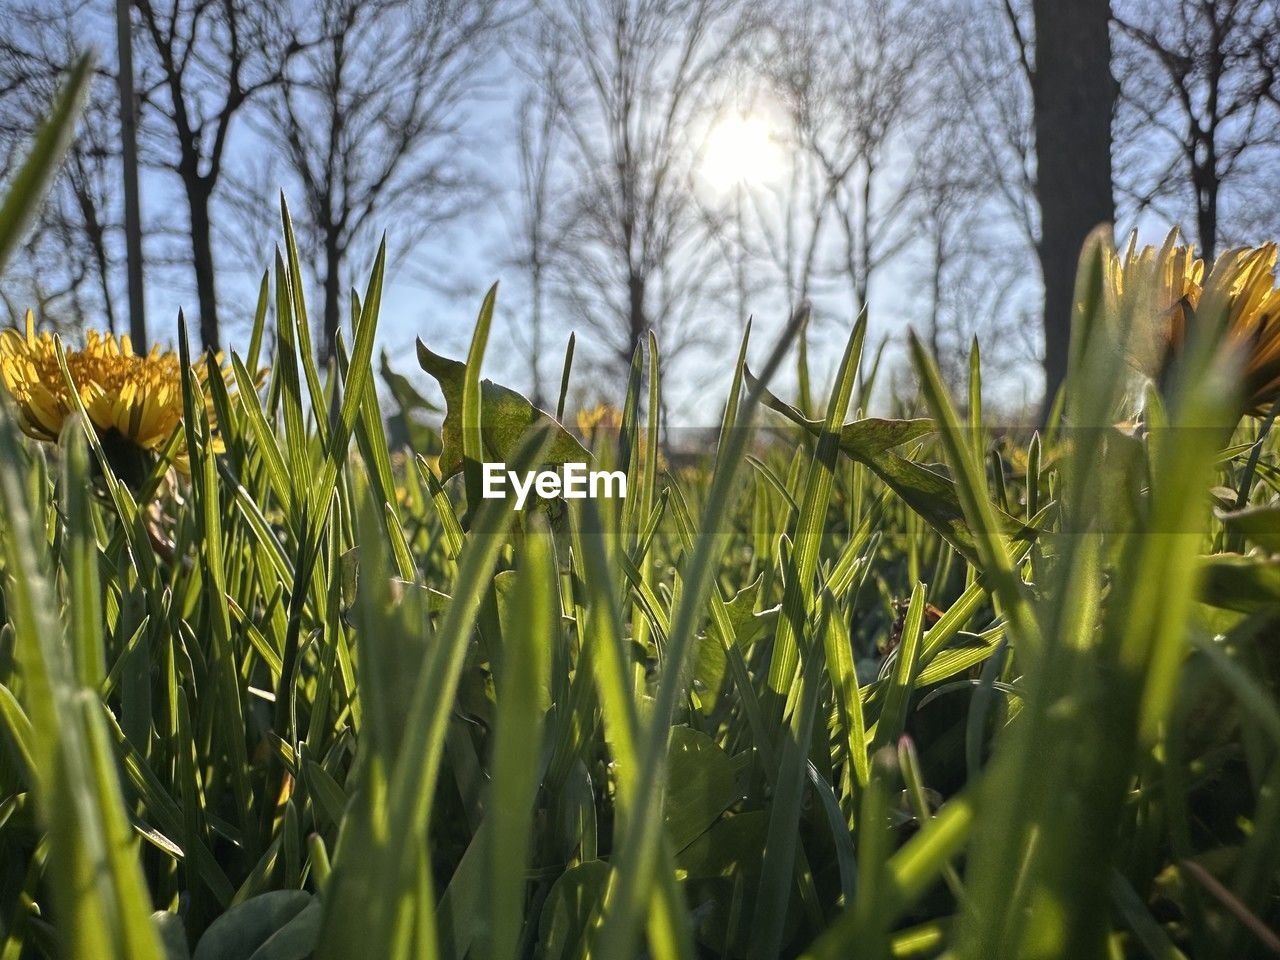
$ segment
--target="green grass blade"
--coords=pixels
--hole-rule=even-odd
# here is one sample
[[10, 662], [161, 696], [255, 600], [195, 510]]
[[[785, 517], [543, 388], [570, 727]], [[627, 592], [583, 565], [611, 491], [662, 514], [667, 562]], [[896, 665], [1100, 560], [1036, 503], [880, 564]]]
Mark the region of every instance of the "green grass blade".
[[21, 165], [8, 181], [4, 200], [0, 207], [0, 274], [21, 242], [52, 182], [71, 143], [92, 76], [93, 58], [86, 54], [73, 64], [47, 118], [36, 133], [33, 143]]
[[562, 373], [556, 409], [556, 421], [564, 423], [565, 408], [568, 395], [577, 334], [571, 333], [567, 342], [565, 355], [562, 367]]
[[872, 753], [895, 744], [905, 727], [910, 699], [918, 670], [923, 623], [925, 586], [918, 582], [913, 589], [903, 624], [899, 645], [895, 653], [894, 673], [886, 691], [871, 747]]
[[[136, 846], [121, 797], [115, 766], [92, 695], [78, 684], [69, 649], [85, 650], [93, 645], [87, 638], [73, 636], [69, 645], [56, 613], [53, 590], [41, 570], [42, 539], [31, 526], [18, 468], [24, 459], [7, 406], [0, 410], [0, 460], [9, 466], [0, 473], [0, 497], [6, 522], [1, 540], [6, 569], [25, 573], [7, 578], [5, 589], [6, 612], [12, 620], [24, 673], [25, 706], [34, 731], [30, 747], [37, 774], [36, 805], [50, 840], [50, 872], [70, 956], [161, 960], [161, 950], [150, 921], [151, 906], [136, 854]], [[70, 481], [87, 484], [87, 478], [74, 472], [87, 466], [84, 458], [73, 458]], [[81, 575], [96, 577], [96, 564]], [[77, 531], [77, 538], [91, 536], [87, 531]], [[71, 522], [84, 523], [83, 514]]]
[[491, 811], [493, 825], [488, 896], [492, 942], [491, 960], [513, 960], [517, 956], [525, 898], [525, 880], [530, 852], [530, 826], [537, 783], [537, 766], [543, 717], [539, 691], [550, 669], [551, 650], [558, 628], [558, 607], [555, 572], [549, 534], [535, 529], [527, 535], [515, 588], [516, 614], [511, 635], [504, 637], [504, 679], [496, 719]]
[[788, 565], [782, 612], [775, 635], [766, 691], [762, 699], [767, 719], [775, 721], [779, 717], [793, 683], [799, 661], [805, 618], [812, 603], [814, 588], [813, 581], [825, 532], [827, 516], [840, 449], [840, 432], [848, 411], [866, 331], [867, 315], [864, 311], [851, 331], [830, 398], [823, 429], [815, 446], [792, 539], [795, 546]]
[[[768, 833], [756, 902], [770, 907], [757, 911], [752, 930], [750, 960], [768, 960], [779, 955], [783, 946], [784, 926], [796, 863], [799, 823], [814, 723], [819, 701], [819, 683], [823, 667], [822, 646], [813, 642], [805, 651], [800, 690], [789, 723], [789, 728], [778, 749], [780, 767], [770, 810]], [[835, 604], [830, 594], [825, 594], [821, 616], [814, 630], [819, 635], [826, 635]]]
[[482, 401], [480, 375], [496, 302], [497, 288], [496, 283], [487, 293], [480, 309], [468, 354], [463, 381], [461, 431], [464, 467], [464, 480], [468, 509], [474, 513], [480, 509], [482, 484], [481, 474], [484, 452], [482, 432]]
[[80, 421], [77, 417], [68, 419], [62, 434], [62, 496], [66, 527], [63, 562], [68, 586], [67, 608], [70, 619], [69, 631], [73, 641], [73, 658], [80, 687], [97, 689], [105, 677], [106, 657], [103, 636], [98, 570], [98, 544], [93, 520], [87, 444]]
[[1017, 639], [1028, 647], [1027, 653], [1033, 656], [1043, 647], [1039, 625], [1032, 612], [1027, 594], [1014, 569], [994, 506], [987, 497], [985, 473], [974, 457], [972, 445], [966, 441], [935, 364], [923, 345], [913, 333], [910, 342], [914, 362], [922, 383], [922, 390], [941, 431], [941, 439], [956, 477], [956, 488], [974, 537], [981, 565], [995, 593], [1000, 597]]
[[[664, 788], [666, 746], [675, 705], [684, 695], [686, 658], [706, 609], [707, 598], [713, 587], [713, 574], [725, 545], [724, 538], [717, 535], [731, 502], [751, 431], [735, 428], [725, 441], [725, 449], [719, 452], [694, 553], [688, 558], [681, 596], [675, 612], [663, 671], [640, 758], [640, 775], [632, 808], [638, 813], [626, 822], [610, 890], [610, 904], [600, 936], [601, 955], [608, 960], [630, 956], [639, 918], [650, 898], [654, 873], [657, 868], [661, 835], [660, 809]], [[739, 412], [739, 424], [750, 423], [769, 380], [775, 374], [804, 315], [793, 317], [769, 356], [757, 385], [750, 391]]]

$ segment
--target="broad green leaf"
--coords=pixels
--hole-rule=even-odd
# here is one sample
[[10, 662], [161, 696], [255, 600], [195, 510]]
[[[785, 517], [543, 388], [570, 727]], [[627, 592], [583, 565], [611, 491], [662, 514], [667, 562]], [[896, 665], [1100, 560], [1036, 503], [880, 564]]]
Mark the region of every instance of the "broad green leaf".
[[608, 864], [598, 859], [579, 864], [563, 873], [554, 884], [543, 905], [539, 926], [539, 956], [546, 960], [578, 960], [604, 898], [610, 871]]
[[439, 438], [435, 431], [421, 419], [425, 415], [437, 413], [439, 408], [420, 394], [406, 377], [392, 369], [387, 355], [384, 350], [380, 359], [379, 373], [396, 404], [397, 410], [386, 418], [389, 444], [393, 450], [406, 445], [415, 452], [423, 454], [435, 454], [439, 452]]
[[768, 828], [768, 812], [756, 810], [724, 817], [679, 852], [676, 858], [676, 866], [687, 878], [698, 880], [739, 874], [753, 885], [758, 879]]
[[[687, 894], [694, 903], [698, 922], [696, 933], [700, 943], [712, 949], [716, 955], [746, 958], [751, 942], [751, 921], [760, 909], [778, 910], [777, 905], [758, 908], [757, 891], [768, 829], [768, 812], [756, 810], [724, 817], [680, 853], [676, 864], [685, 879]], [[801, 924], [801, 912], [794, 904], [784, 911], [783, 942], [790, 942]], [[724, 949], [732, 925], [734, 929], [728, 949]]]
[[667, 761], [670, 784], [664, 802], [664, 820], [672, 848], [677, 854], [708, 829], [725, 810], [738, 798], [737, 779], [730, 757], [705, 734], [684, 726], [672, 728]]
[[184, 924], [177, 914], [167, 911], [157, 911], [152, 914], [152, 921], [160, 938], [165, 954], [166, 960], [190, 960], [190, 953]]
[[1277, 608], [1280, 604], [1280, 560], [1256, 555], [1216, 554], [1201, 558], [1200, 598], [1211, 606], [1243, 613], [1252, 613]]
[[1228, 530], [1241, 535], [1248, 542], [1263, 549], [1269, 553], [1280, 553], [1280, 507], [1268, 505], [1255, 507], [1229, 512], [1218, 510], [1214, 513]]
[[385, 350], [380, 355], [379, 373], [381, 377], [402, 411], [432, 413], [439, 412], [439, 407], [418, 392], [409, 379], [392, 368]]
[[[845, 423], [837, 431], [840, 449], [856, 461], [889, 450], [925, 436], [937, 429], [932, 420], [920, 418], [906, 419], [859, 418]], [[826, 427], [825, 421], [807, 418], [797, 409], [765, 389], [761, 404], [779, 413], [817, 438]], [[757, 381], [748, 368], [744, 373], [747, 384], [754, 387]]]
[[[548, 414], [536, 408], [518, 392], [489, 380], [480, 383], [483, 455], [493, 462], [509, 462], [519, 441], [532, 428], [543, 426], [550, 430], [551, 438], [545, 456], [545, 464], [588, 463], [593, 459], [579, 442]], [[462, 445], [462, 397], [466, 364], [434, 353], [418, 340], [417, 348], [419, 364], [439, 382], [446, 399], [446, 414], [442, 429], [443, 448], [440, 459], [440, 475], [446, 479], [462, 471], [464, 459]]]
[[[709, 715], [714, 712], [726, 680], [728, 665], [726, 652], [717, 632], [709, 630], [699, 635], [693, 669], [693, 692], [703, 713]], [[755, 609], [763, 582], [763, 574], [737, 592], [732, 599], [723, 604], [734, 647], [745, 650], [761, 635], [776, 623], [778, 609], [773, 609], [757, 613]]]
[[492, 889], [487, 885], [490, 875], [486, 870], [494, 844], [492, 838], [492, 819], [486, 819], [474, 835], [453, 872], [437, 906], [436, 926], [438, 931], [439, 953], [444, 960], [462, 960], [471, 952], [486, 952], [476, 941], [485, 931], [489, 920], [488, 899]]
[[[314, 900], [312, 894], [301, 890], [275, 890], [249, 899], [233, 907], [213, 922], [200, 939], [191, 960], [267, 960], [267, 954], [260, 957], [256, 952], [271, 940], [273, 936], [301, 917]], [[270, 960], [285, 960], [281, 955]], [[311, 949], [315, 945], [313, 931]]]
[[[845, 423], [840, 431], [840, 449], [847, 455], [868, 468], [943, 537], [973, 563], [978, 561], [974, 532], [967, 521], [953, 480], [894, 452], [894, 448], [922, 437], [937, 430], [934, 420], [924, 419], [892, 420], [865, 418]], [[808, 419], [795, 408], [767, 392], [764, 404], [814, 435], [822, 429], [822, 422]], [[1029, 536], [1034, 532], [1014, 518], [993, 507], [999, 532], [1009, 535]]]
[[322, 907], [318, 900], [314, 900], [272, 934], [249, 956], [248, 960], [310, 960], [314, 953], [318, 941], [322, 919]]

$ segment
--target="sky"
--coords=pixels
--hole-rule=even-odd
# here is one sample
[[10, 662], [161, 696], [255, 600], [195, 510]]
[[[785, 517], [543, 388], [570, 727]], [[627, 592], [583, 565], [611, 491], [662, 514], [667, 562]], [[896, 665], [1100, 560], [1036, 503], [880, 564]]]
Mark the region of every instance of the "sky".
[[[388, 354], [393, 367], [437, 398], [430, 378], [418, 369], [412, 345], [419, 336], [439, 353], [464, 356], [481, 297], [491, 282], [500, 281], [497, 313], [484, 370], [486, 375], [521, 390], [529, 389], [528, 354], [514, 330], [524, 322], [527, 298], [522, 272], [505, 265], [517, 173], [513, 120], [524, 82], [510, 61], [501, 56], [492, 61], [488, 97], [473, 102], [465, 119], [473, 137], [477, 162], [496, 188], [493, 196], [464, 218], [404, 247], [406, 233], [393, 211], [385, 211], [380, 226], [386, 233], [390, 259], [377, 345]], [[730, 376], [738, 334], [738, 319], [729, 308], [690, 319], [717, 331], [716, 346], [683, 358], [665, 382], [673, 425], [707, 426], [715, 424]], [[698, 179], [709, 204], [725, 199], [714, 185], [737, 177], [754, 187], [765, 187], [781, 173], [775, 122], [766, 109], [742, 119], [725, 121], [707, 139]], [[909, 249], [873, 276], [867, 353], [888, 341], [879, 397], [882, 404], [904, 366], [905, 329], [923, 317], [919, 251]], [[246, 344], [262, 269], [271, 262], [279, 229], [264, 234], [257, 248], [244, 255], [245, 238], [215, 238], [221, 315], [226, 343], [233, 348]], [[817, 287], [809, 355], [815, 385], [829, 383], [853, 322], [847, 289]], [[172, 342], [178, 309], [197, 315], [190, 269], [152, 265], [148, 268], [147, 309], [153, 339]], [[1009, 410], [1027, 410], [1037, 401], [1040, 383], [1036, 362], [1026, 344], [995, 343], [1020, 360], [985, 382], [992, 399]], [[242, 118], [233, 126], [228, 159], [229, 174], [276, 186], [282, 176], [262, 161], [270, 152], [260, 130]], [[143, 176], [143, 218], [153, 225], [180, 228], [185, 217], [179, 184], [172, 174], [150, 169]], [[586, 388], [585, 399], [622, 400], [621, 387], [591, 368], [602, 349], [594, 330], [579, 327], [575, 382]], [[773, 284], [774, 293], [755, 297], [752, 360], [758, 366], [786, 321], [785, 296]], [[552, 302], [543, 344], [543, 382], [558, 384], [561, 356], [572, 326]], [[1026, 257], [1022, 296], [1008, 307], [1023, 325], [1036, 322], [1029, 306], [1039, 294], [1033, 259]], [[183, 256], [182, 235], [151, 247], [151, 254]], [[1151, 217], [1143, 225], [1143, 240], [1157, 241], [1168, 226]], [[779, 380], [784, 396], [795, 387], [794, 364], [787, 364]], [[351, 264], [359, 289], [373, 257], [370, 249], [366, 264]], [[901, 146], [888, 165], [910, 163]], [[115, 59], [110, 48], [99, 51], [105, 62]], [[997, 233], [1008, 228], [995, 222], [988, 228]], [[313, 293], [312, 314], [317, 316], [319, 303]]]
[[[517, 174], [513, 122], [524, 82], [508, 59], [494, 60], [489, 96], [472, 104], [467, 119], [484, 174], [498, 187], [493, 197], [457, 223], [441, 227], [406, 249], [394, 211], [384, 211], [380, 226], [386, 233], [390, 257], [377, 342], [397, 371], [411, 378], [426, 394], [439, 398], [430, 378], [417, 368], [413, 346], [419, 336], [437, 352], [464, 356], [481, 296], [492, 282], [500, 282], [496, 319], [484, 369], [485, 375], [523, 391], [529, 388], [528, 353], [515, 331], [528, 309], [523, 273], [505, 264]], [[733, 308], [728, 307], [693, 320], [717, 332], [715, 346], [684, 356], [663, 382], [673, 425], [714, 426], [730, 377], [740, 329]], [[781, 174], [777, 119], [764, 109], [708, 135], [698, 178], [704, 201], [713, 204], [728, 199], [714, 184], [738, 176], [753, 187], [766, 187]], [[278, 230], [247, 255], [225, 236], [215, 237], [221, 319], [227, 344], [232, 348], [246, 344], [262, 269], [272, 261]], [[867, 353], [888, 338], [886, 375], [902, 360], [905, 328], [921, 311], [915, 257], [905, 254], [873, 278]], [[815, 386], [828, 382], [833, 375], [853, 322], [846, 288], [818, 282], [815, 289], [815, 320], [811, 328], [809, 355]], [[148, 325], [154, 339], [172, 341], [178, 309], [198, 315], [190, 269], [150, 265], [147, 276]], [[232, 127], [227, 164], [230, 175], [277, 186], [282, 176], [262, 161], [271, 152], [253, 124], [239, 118]], [[152, 169], [143, 175], [143, 216], [150, 225], [182, 228], [183, 202], [176, 176]], [[622, 395], [592, 361], [603, 353], [597, 331], [579, 326], [574, 380], [584, 400], [607, 399], [620, 404]], [[788, 318], [784, 291], [754, 297], [751, 358], [758, 368]], [[543, 383], [558, 384], [564, 345], [574, 325], [550, 302], [543, 347]], [[1027, 407], [1037, 388], [1033, 361], [1028, 375], [993, 387], [1013, 407]], [[150, 247], [154, 260], [188, 255], [182, 235]], [[780, 373], [780, 390], [785, 394], [797, 381], [793, 362]], [[352, 263], [358, 290], [373, 258], [371, 249], [364, 264]], [[319, 300], [312, 294], [312, 314], [318, 318]]]

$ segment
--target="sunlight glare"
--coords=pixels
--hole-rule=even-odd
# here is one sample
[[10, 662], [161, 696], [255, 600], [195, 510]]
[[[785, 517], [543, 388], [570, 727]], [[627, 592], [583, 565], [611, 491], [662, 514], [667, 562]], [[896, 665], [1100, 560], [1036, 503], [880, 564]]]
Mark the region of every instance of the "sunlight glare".
[[700, 156], [699, 167], [701, 177], [716, 190], [723, 191], [739, 186], [758, 186], [766, 184], [777, 178], [783, 167], [783, 153], [774, 124], [762, 113], [736, 113], [718, 120], [709, 130]]

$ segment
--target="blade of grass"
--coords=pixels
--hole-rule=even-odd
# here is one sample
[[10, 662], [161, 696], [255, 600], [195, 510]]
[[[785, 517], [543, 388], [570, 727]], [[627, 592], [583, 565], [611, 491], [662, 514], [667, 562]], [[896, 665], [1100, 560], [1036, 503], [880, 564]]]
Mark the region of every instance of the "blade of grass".
[[[10, 574], [5, 585], [6, 612], [12, 620], [24, 670], [25, 706], [35, 733], [30, 746], [36, 769], [36, 803], [50, 840], [49, 869], [70, 955], [143, 960], [163, 960], [150, 919], [151, 907], [121, 795], [115, 766], [93, 695], [79, 686], [69, 651], [91, 649], [91, 639], [63, 634], [50, 584], [41, 572], [42, 539], [31, 526], [18, 468], [23, 461], [8, 405], [0, 406], [0, 460], [12, 467], [0, 472], [0, 498], [6, 519], [1, 548]], [[69, 482], [88, 486], [86, 456], [72, 456]], [[97, 564], [77, 568], [77, 575], [97, 578]], [[84, 594], [83, 584], [73, 584], [73, 593]]]
[[775, 633], [766, 689], [761, 699], [767, 721], [777, 720], [791, 690], [800, 656], [804, 622], [813, 597], [813, 580], [825, 534], [827, 516], [839, 454], [840, 432], [847, 414], [866, 331], [867, 315], [864, 310], [851, 331], [828, 404], [824, 426], [815, 446], [793, 535], [794, 549], [787, 569], [781, 616]]
[[4, 200], [0, 208], [0, 274], [23, 238], [48, 190], [74, 135], [74, 130], [87, 94], [92, 73], [93, 57], [85, 54], [72, 65], [47, 118], [37, 131], [32, 144], [21, 165], [8, 181]]
[[558, 602], [555, 597], [556, 579], [548, 533], [534, 529], [527, 534], [514, 594], [517, 603], [513, 634], [504, 638], [504, 682], [496, 716], [491, 812], [493, 823], [488, 904], [491, 909], [491, 960], [513, 960], [518, 955], [530, 845], [530, 828], [537, 785], [537, 768], [543, 716], [539, 702], [541, 685], [549, 672], [551, 646], [558, 629]]
[[[650, 899], [655, 871], [658, 867], [666, 750], [674, 707], [684, 696], [686, 660], [712, 588], [714, 572], [725, 547], [724, 538], [718, 535], [727, 513], [751, 431], [734, 428], [718, 455], [694, 551], [686, 563], [682, 592], [673, 617], [667, 655], [640, 757], [640, 774], [632, 808], [636, 813], [624, 826], [600, 939], [602, 957], [611, 960], [630, 957], [639, 917]], [[738, 423], [749, 424], [766, 386], [778, 367], [805, 314], [794, 316], [770, 354], [759, 381], [741, 405]]]
[[[749, 960], [766, 960], [779, 956], [782, 948], [787, 910], [795, 870], [801, 807], [807, 770], [807, 756], [812, 741], [814, 722], [818, 707], [820, 678], [824, 664], [820, 644], [811, 642], [805, 651], [800, 692], [789, 721], [789, 728], [778, 747], [780, 767], [770, 809], [769, 824], [756, 902], [771, 907], [757, 911], [752, 928]], [[829, 593], [824, 595], [819, 620], [814, 629], [817, 635], [825, 636], [836, 603]]]

